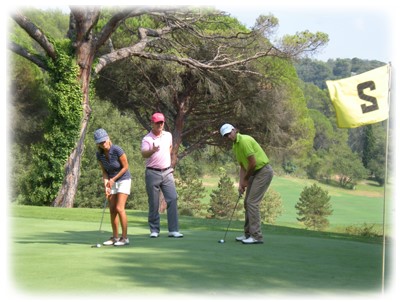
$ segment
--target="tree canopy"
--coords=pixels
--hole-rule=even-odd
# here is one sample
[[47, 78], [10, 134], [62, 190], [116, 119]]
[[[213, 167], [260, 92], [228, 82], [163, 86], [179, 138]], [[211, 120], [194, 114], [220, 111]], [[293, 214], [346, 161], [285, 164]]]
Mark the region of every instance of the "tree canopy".
[[[264, 57], [291, 59], [316, 51], [328, 41], [327, 34], [305, 32], [290, 36], [286, 36], [274, 44], [267, 38], [279, 21], [273, 16], [260, 16], [252, 30], [236, 27], [231, 32], [230, 25], [236, 23], [224, 13], [207, 8], [183, 7], [159, 7], [139, 6], [111, 8], [72, 6], [66, 38], [53, 37], [51, 30], [47, 31], [45, 23], [40, 27], [32, 21], [35, 17], [31, 13], [31, 19], [22, 11], [13, 12], [12, 17], [16, 24], [9, 47], [13, 52], [25, 58], [46, 72], [50, 71], [68, 57], [72, 70], [50, 75], [51, 80], [71, 103], [81, 103], [81, 116], [79, 122], [74, 122], [78, 128], [68, 134], [68, 141], [74, 141], [74, 147], [70, 143], [50, 150], [55, 154], [49, 157], [45, 152], [35, 152], [39, 162], [58, 160], [57, 168], [52, 168], [53, 175], [45, 182], [37, 181], [27, 191], [26, 199], [35, 194], [37, 200], [52, 198], [54, 206], [72, 207], [78, 183], [82, 155], [84, 151], [84, 143], [91, 112], [90, 102], [92, 81], [107, 67], [131, 58], [135, 58], [176, 63], [182, 67], [191, 69], [182, 73], [194, 82], [207, 83], [200, 75], [206, 72], [234, 72], [243, 76], [247, 74], [254, 75], [254, 71], [249, 66], [251, 62]], [[68, 92], [59, 85], [72, 75], [79, 84], [80, 94]], [[49, 144], [45, 148], [51, 148], [51, 141], [57, 138], [56, 123], [53, 128], [46, 129]], [[55, 107], [49, 106], [49, 123], [59, 107], [56, 99]], [[205, 85], [200, 92], [207, 96], [213, 85]], [[22, 32], [26, 33], [36, 43], [33, 48]], [[190, 128], [181, 122], [182, 130]], [[60, 158], [64, 158], [64, 164], [60, 165]], [[61, 182], [59, 177], [60, 174], [64, 175]], [[210, 106], [210, 110], [219, 108]], [[184, 118], [176, 115], [175, 119]], [[265, 72], [258, 75], [265, 76]]]

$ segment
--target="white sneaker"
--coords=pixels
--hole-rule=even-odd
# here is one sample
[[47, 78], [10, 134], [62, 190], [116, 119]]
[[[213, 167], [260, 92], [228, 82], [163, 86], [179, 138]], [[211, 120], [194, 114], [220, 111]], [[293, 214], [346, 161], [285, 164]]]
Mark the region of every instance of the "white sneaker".
[[150, 238], [155, 238], [159, 237], [159, 233], [155, 232], [153, 232], [150, 234]]
[[114, 243], [114, 246], [120, 246], [129, 245], [129, 240], [130, 239], [126, 238], [121, 237], [118, 241]]
[[264, 241], [254, 239], [253, 237], [250, 237], [241, 241], [243, 242], [241, 243], [246, 244], [262, 244], [263, 242]]
[[174, 232], [169, 232], [168, 237], [180, 238], [184, 237], [182, 236], [184, 235], [176, 231]]
[[242, 241], [248, 238], [244, 235], [241, 236], [237, 237], [236, 236], [236, 241]]
[[103, 242], [103, 245], [108, 246], [114, 245], [114, 243], [116, 243], [119, 239], [120, 238], [110, 237], [107, 241]]

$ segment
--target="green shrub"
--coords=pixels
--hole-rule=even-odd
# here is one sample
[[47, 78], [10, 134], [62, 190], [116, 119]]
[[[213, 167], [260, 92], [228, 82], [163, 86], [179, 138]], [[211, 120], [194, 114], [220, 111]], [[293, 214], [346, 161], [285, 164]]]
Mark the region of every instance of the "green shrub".
[[[208, 218], [227, 218], [231, 216], [236, 202], [238, 197], [237, 192], [231, 179], [227, 174], [225, 168], [220, 168], [219, 171], [220, 178], [218, 184], [218, 188], [212, 191], [210, 195], [210, 206], [208, 209]], [[238, 211], [236, 211], [236, 217], [239, 217]]]
[[195, 170], [189, 166], [185, 170], [181, 170], [180, 177], [176, 179], [176, 183], [177, 191], [179, 198], [179, 203], [178, 210], [181, 215], [190, 216], [201, 216], [201, 213], [205, 206], [201, 203], [201, 199], [205, 197], [205, 189], [203, 185], [202, 181], [196, 174]]
[[330, 200], [330, 196], [328, 195], [328, 191], [324, 190], [315, 184], [309, 187], [305, 187], [301, 193], [299, 200], [295, 207], [298, 211], [298, 216], [297, 220], [303, 223], [307, 228], [311, 228], [315, 230], [322, 230], [329, 226], [329, 222], [326, 217], [332, 214], [333, 210], [331, 209]]
[[56, 42], [58, 59], [56, 61], [48, 60], [49, 74], [47, 82], [49, 89], [47, 101], [47, 107], [49, 113], [43, 126], [44, 132], [43, 141], [32, 146], [31, 164], [24, 177], [21, 181], [21, 189], [20, 202], [24, 204], [35, 205], [50, 205], [56, 197], [64, 179], [64, 170], [67, 159], [75, 147], [78, 138], [82, 116], [82, 102], [83, 96], [80, 88], [80, 84], [77, 80], [79, 71], [78, 67], [66, 53], [62, 46]]
[[282, 214], [283, 210], [282, 199], [280, 194], [274, 190], [270, 188], [265, 195], [260, 205], [260, 210], [261, 220], [266, 223], [270, 224], [274, 224], [276, 220], [276, 218]]
[[348, 227], [346, 227], [345, 232], [351, 235], [355, 235], [365, 237], [376, 237], [381, 236], [375, 229], [375, 225], [373, 224], [369, 224], [365, 223], [361, 226], [357, 226], [353, 225]]

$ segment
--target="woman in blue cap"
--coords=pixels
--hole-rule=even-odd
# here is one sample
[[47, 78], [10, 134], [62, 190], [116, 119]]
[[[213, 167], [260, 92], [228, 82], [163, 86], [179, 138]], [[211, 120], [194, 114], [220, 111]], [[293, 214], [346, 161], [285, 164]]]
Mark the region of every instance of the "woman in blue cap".
[[[127, 157], [122, 148], [116, 145], [113, 145], [107, 133], [104, 129], [100, 128], [94, 132], [94, 139], [98, 149], [96, 156], [102, 171], [102, 176], [104, 184], [105, 194], [109, 204], [110, 213], [113, 236], [102, 244], [107, 245], [121, 246], [130, 244], [127, 235], [127, 216], [125, 210], [127, 199], [130, 194], [131, 182], [131, 175], [129, 171], [129, 167]], [[119, 221], [121, 223], [122, 235], [120, 238], [118, 229]]]

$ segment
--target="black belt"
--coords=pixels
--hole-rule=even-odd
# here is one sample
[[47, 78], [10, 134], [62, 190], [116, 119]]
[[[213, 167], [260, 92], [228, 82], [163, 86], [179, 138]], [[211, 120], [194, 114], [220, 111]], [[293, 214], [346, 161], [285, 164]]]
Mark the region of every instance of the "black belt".
[[252, 175], [254, 176], [260, 171], [264, 168], [270, 164], [268, 162], [267, 164], [260, 168], [254, 171]]
[[163, 169], [154, 168], [150, 167], [146, 167], [147, 169], [156, 171], [161, 172], [163, 172], [171, 168], [172, 167], [170, 167]]

